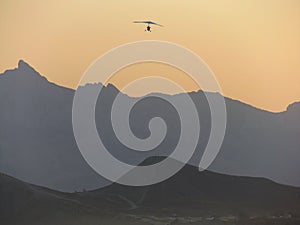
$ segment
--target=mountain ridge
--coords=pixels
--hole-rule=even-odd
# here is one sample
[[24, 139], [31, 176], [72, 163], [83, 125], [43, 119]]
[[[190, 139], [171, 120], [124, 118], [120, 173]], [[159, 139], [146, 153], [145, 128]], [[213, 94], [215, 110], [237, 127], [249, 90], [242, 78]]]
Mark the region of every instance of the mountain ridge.
[[[58, 190], [71, 192], [84, 189], [90, 190], [110, 183], [92, 170], [84, 160], [78, 148], [73, 134], [72, 119], [72, 107], [74, 91], [48, 82], [43, 79], [39, 82], [30, 82], [30, 79], [22, 80], [22, 72], [13, 70], [9, 72], [11, 76], [0, 75], [0, 171], [30, 183]], [[281, 113], [273, 113], [255, 108], [239, 101], [225, 98], [227, 111], [227, 130], [221, 150], [209, 170], [225, 174], [258, 177], [265, 177], [279, 183], [300, 186], [299, 166], [300, 126], [299, 121], [300, 111], [296, 105], [288, 110]], [[198, 165], [209, 136], [210, 126], [210, 112], [203, 91], [188, 93], [194, 100], [201, 119], [201, 136], [195, 154], [189, 163], [193, 165]], [[140, 156], [126, 152], [124, 147], [116, 140], [107, 119], [106, 111], [102, 112], [103, 108], [98, 106], [96, 111], [98, 128], [105, 130], [103, 138], [113, 150], [113, 155], [135, 165], [143, 160]], [[165, 113], [166, 106], [154, 107], [153, 101], [148, 103], [156, 110], [171, 121], [171, 135], [165, 145], [152, 154], [167, 155], [169, 145], [174, 146], [172, 132], [179, 129], [176, 124], [172, 122], [176, 118], [171, 115]], [[142, 107], [134, 120], [133, 128], [146, 138], [148, 129], [144, 127], [143, 118], [139, 113], [144, 113]], [[117, 93], [105, 87], [105, 97], [103, 101], [104, 105], [109, 106]], [[131, 97], [124, 95], [124, 103], [132, 101]], [[180, 95], [170, 96], [168, 98], [179, 98]], [[90, 88], [94, 84], [90, 84], [84, 88]]]
[[[6, 70], [2, 73], [0, 73], [0, 79], [2, 75], [6, 75], [10, 74], [11, 71], [19, 70], [24, 71], [29, 71], [33, 72], [51, 84], [58, 86], [58, 87], [76, 91], [75, 89], [57, 84], [54, 82], [50, 82], [46, 77], [41, 75], [35, 68], [28, 63], [22, 59], [21, 58], [18, 62], [18, 67], [13, 69], [8, 69]], [[296, 106], [300, 107], [300, 100], [287, 104], [286, 109], [287, 110], [276, 112], [275, 112], [265, 109], [260, 108], [245, 102], [232, 98], [223, 95], [217, 92], [205, 92], [207, 93], [215, 94], [219, 94], [223, 96], [225, 98], [229, 100], [236, 101], [243, 104], [259, 110], [275, 114], [284, 112], [288, 111], [289, 108], [292, 108]], [[138, 98], [147, 96], [154, 93], [151, 93], [141, 96], [136, 97], [128, 95], [129, 94], [124, 93], [120, 90], [113, 84], [111, 83], [107, 83], [109, 84], [105, 85], [100, 82], [96, 83], [88, 83], [84, 85], [78, 87], [92, 86], [96, 85], [95, 86], [99, 85], [102, 87], [106, 87], [114, 89], [122, 94], [132, 98]], [[187, 92], [173, 94], [161, 93], [157, 93], [166, 96], [175, 96], [183, 94], [191, 94], [200, 92], [204, 92], [203, 90], [199, 90], [195, 91]]]
[[[118, 224], [123, 223], [133, 216], [137, 219], [142, 216], [153, 215], [158, 217], [177, 218], [198, 218], [205, 217], [220, 221], [224, 218], [231, 218], [226, 224], [245, 224], [241, 221], [246, 221], [250, 224], [256, 224], [263, 219], [274, 221], [281, 225], [289, 221], [296, 225], [299, 219], [300, 197], [300, 188], [284, 186], [264, 178], [239, 177], [220, 174], [208, 171], [199, 172], [196, 167], [186, 165], [178, 174], [158, 184], [142, 187], [133, 187], [121, 185], [116, 183], [101, 189], [71, 193], [59, 192], [24, 182], [4, 174], [0, 173], [0, 218], [4, 224], [22, 224], [21, 221], [26, 221], [24, 224], [46, 224], [53, 218], [57, 218], [55, 224], [66, 224], [66, 221], [73, 221], [69, 224], [86, 224], [85, 220], [94, 218], [96, 222], [109, 220], [104, 224], [110, 224], [122, 215]], [[133, 220], [128, 224], [135, 224]], [[143, 224], [140, 220], [137, 224]]]

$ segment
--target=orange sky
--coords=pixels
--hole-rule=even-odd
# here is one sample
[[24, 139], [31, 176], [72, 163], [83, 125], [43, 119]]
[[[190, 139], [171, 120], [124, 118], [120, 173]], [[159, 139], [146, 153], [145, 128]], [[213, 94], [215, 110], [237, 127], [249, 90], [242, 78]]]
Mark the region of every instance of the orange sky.
[[[51, 81], [61, 85], [75, 88], [81, 76], [91, 62], [107, 51], [121, 44], [134, 41], [149, 39], [163, 40], [177, 43], [186, 47], [198, 54], [210, 67], [214, 72], [223, 90], [224, 95], [271, 111], [283, 111], [289, 103], [300, 100], [300, 0], [294, 0], [156, 0], [149, 1], [141, 0], [118, 0], [113, 1], [89, 0], [42, 1], [38, 0], [0, 0], [0, 71], [16, 67], [18, 60], [22, 58], [44, 75]], [[121, 86], [133, 77], [137, 77], [150, 65], [137, 65], [136, 68], [125, 68], [115, 80], [115, 84]], [[152, 33], [144, 32], [144, 26], [140, 24], [133, 24], [132, 20], [154, 20], [164, 25], [164, 28], [156, 28]], [[151, 70], [155, 75], [176, 73], [175, 68], [152, 65]], [[127, 89], [128, 94], [139, 95], [151, 91], [151, 82], [148, 82], [149, 86], [138, 89]], [[161, 84], [158, 90], [173, 93], [172, 87]], [[183, 85], [188, 83], [183, 76], [179, 76]], [[193, 89], [192, 85], [187, 89]]]

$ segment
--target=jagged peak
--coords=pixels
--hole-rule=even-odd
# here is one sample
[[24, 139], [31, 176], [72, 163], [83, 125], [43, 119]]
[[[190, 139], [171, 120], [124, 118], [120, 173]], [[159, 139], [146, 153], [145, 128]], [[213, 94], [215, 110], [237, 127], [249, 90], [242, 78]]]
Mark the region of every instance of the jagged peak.
[[108, 88], [112, 90], [120, 92], [120, 91], [116, 86], [111, 83], [109, 83], [105, 86]]
[[35, 69], [28, 63], [26, 62], [22, 59], [21, 58], [18, 62], [18, 65], [17, 70], [20, 74], [25, 75], [33, 75], [37, 77], [43, 78], [44, 80], [49, 81], [43, 76]]
[[24, 68], [28, 67], [32, 69], [32, 68], [29, 64], [24, 61], [25, 60], [20, 59], [18, 63], [18, 69], [20, 69], [26, 67]]
[[0, 80], [10, 82], [15, 84], [20, 83], [22, 83], [22, 86], [28, 86], [43, 82], [44, 83], [52, 83], [47, 80], [47, 78], [43, 76], [37, 71], [28, 63], [21, 59], [18, 62], [18, 66], [13, 69], [9, 69], [0, 74]]
[[32, 73], [32, 72], [37, 75], [42, 76], [31, 66], [30, 65], [30, 64], [21, 59], [20, 59], [18, 63], [18, 65], [17, 69], [21, 71], [27, 71]]

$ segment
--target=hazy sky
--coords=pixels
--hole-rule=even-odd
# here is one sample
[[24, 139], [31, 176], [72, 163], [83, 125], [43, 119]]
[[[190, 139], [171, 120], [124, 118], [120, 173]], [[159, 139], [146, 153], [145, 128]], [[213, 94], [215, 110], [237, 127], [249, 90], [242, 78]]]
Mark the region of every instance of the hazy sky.
[[[121, 44], [138, 40], [153, 39], [169, 41], [185, 46], [199, 55], [210, 67], [214, 72], [226, 96], [240, 100], [258, 107], [274, 111], [284, 110], [289, 103], [300, 100], [300, 0], [164, 0], [140, 1], [132, 0], [107, 1], [99, 0], [48, 1], [36, 0], [0, 0], [0, 71], [16, 67], [18, 60], [22, 58], [44, 75], [51, 81], [61, 85], [75, 88], [85, 70], [91, 62], [107, 51]], [[127, 73], [121, 70], [119, 78], [114, 80], [117, 86], [121, 86], [128, 82], [129, 72], [137, 77], [150, 65], [140, 65], [135, 68], [126, 68]], [[152, 33], [144, 32], [144, 26], [140, 24], [132, 24], [133, 20], [153, 20], [166, 26], [162, 28], [155, 28]], [[151, 65], [154, 73], [169, 73], [176, 72], [174, 68], [168, 67], [161, 68], [160, 65]], [[152, 89], [148, 87], [137, 90], [130, 90], [134, 96]], [[160, 85], [159, 90], [173, 93], [168, 85]], [[178, 75], [184, 85], [190, 83], [185, 81], [185, 76]], [[192, 84], [187, 89], [195, 89]]]

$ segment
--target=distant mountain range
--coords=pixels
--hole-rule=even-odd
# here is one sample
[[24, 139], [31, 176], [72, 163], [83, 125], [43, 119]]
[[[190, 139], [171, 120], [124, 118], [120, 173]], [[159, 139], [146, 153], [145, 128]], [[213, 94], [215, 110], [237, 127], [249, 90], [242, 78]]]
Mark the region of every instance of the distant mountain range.
[[[5, 71], [0, 77], [0, 172], [7, 174], [23, 181], [57, 190], [71, 192], [75, 191], [96, 189], [110, 183], [92, 170], [82, 158], [75, 141], [72, 128], [72, 105], [74, 90], [59, 86], [48, 81], [25, 62], [21, 60], [18, 64], [18, 68]], [[300, 103], [291, 104], [286, 111], [279, 113], [274, 113], [258, 109], [238, 101], [226, 98], [227, 117], [227, 129], [223, 145], [219, 154], [208, 170], [215, 172], [240, 176], [263, 177], [282, 184], [300, 186]], [[105, 144], [112, 150], [112, 154], [128, 163], [137, 164], [154, 155], [168, 155], [176, 143], [179, 126], [176, 122], [176, 116], [168, 112], [167, 105], [156, 102], [149, 102], [142, 107], [137, 108], [131, 123], [135, 132], [141, 137], [146, 137], [148, 133], [144, 120], [152, 115], [153, 111], [148, 109], [155, 109], [156, 113], [166, 120], [169, 128], [167, 136], [162, 145], [150, 153], [142, 156], [124, 147], [115, 137], [109, 119], [109, 109], [118, 91], [112, 84], [103, 88], [103, 96], [98, 102], [96, 110], [96, 119], [99, 132]], [[195, 154], [189, 163], [193, 165], [197, 165], [208, 140], [210, 129], [210, 111], [203, 91], [166, 96], [168, 98], [176, 98], [180, 99], [182, 95], [188, 94], [193, 98], [200, 116], [201, 126], [200, 141]], [[93, 84], [82, 87], [87, 90], [96, 89], [98, 84]], [[124, 103], [132, 101], [131, 97], [123, 94]]]

